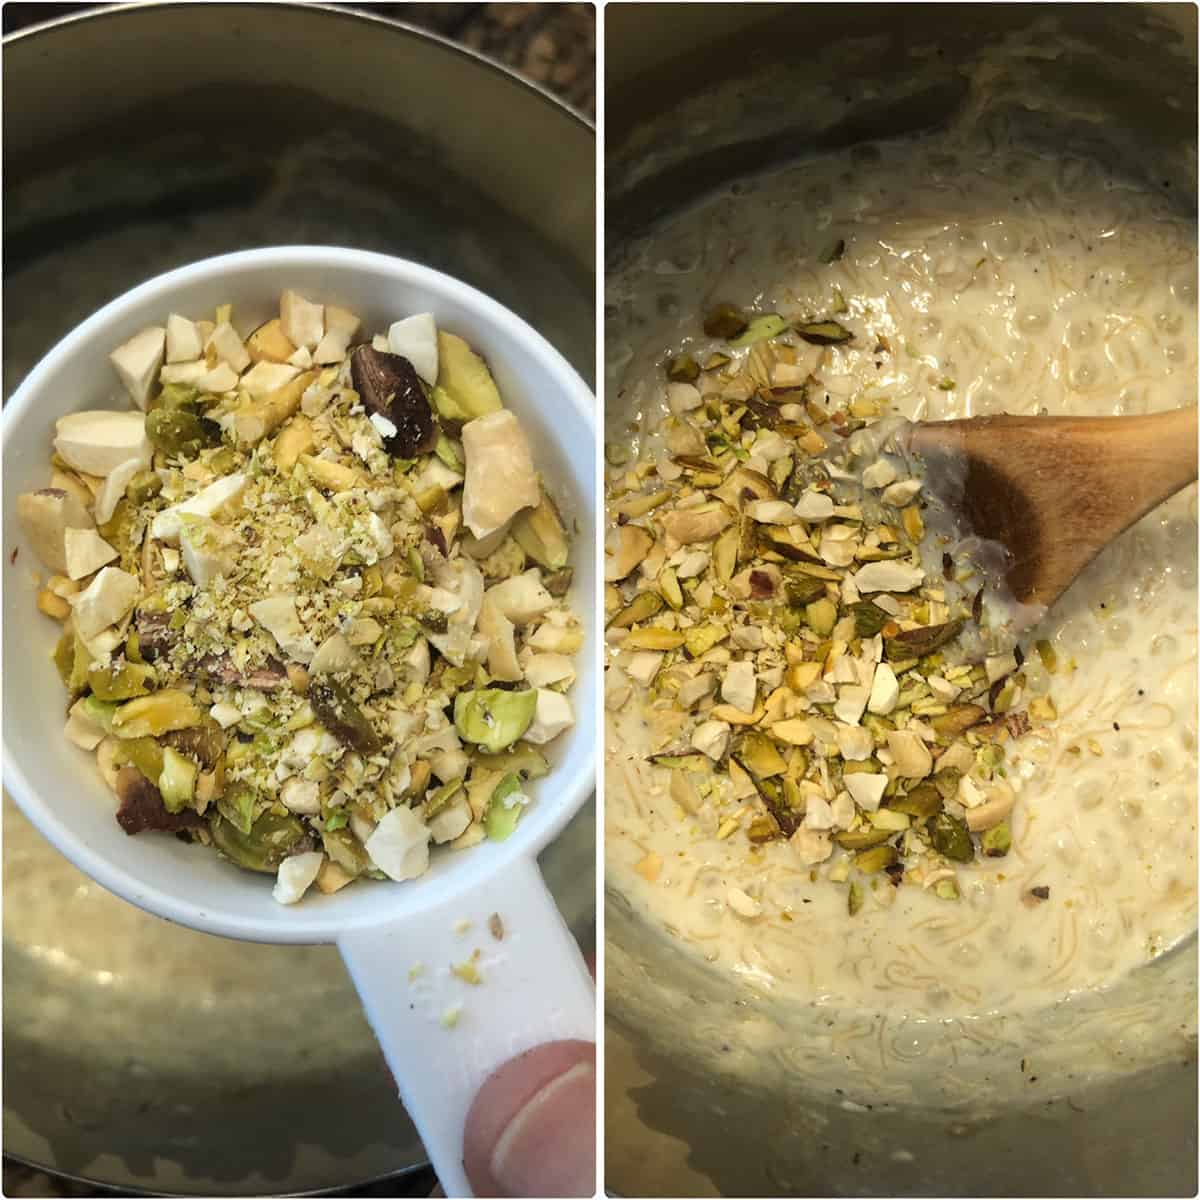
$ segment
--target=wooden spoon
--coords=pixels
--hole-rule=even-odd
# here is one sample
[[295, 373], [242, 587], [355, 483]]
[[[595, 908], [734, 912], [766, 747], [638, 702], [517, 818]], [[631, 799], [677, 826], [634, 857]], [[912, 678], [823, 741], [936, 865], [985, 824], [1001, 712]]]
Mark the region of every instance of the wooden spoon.
[[961, 508], [976, 535], [1002, 543], [1012, 555], [1005, 579], [1018, 602], [1050, 607], [1088, 564], [1111, 541], [1156, 506], [1197, 478], [1197, 409], [1193, 407], [1153, 415], [1104, 418], [994, 416], [920, 424], [912, 434], [912, 449], [931, 460], [941, 452], [966, 456], [967, 468]]

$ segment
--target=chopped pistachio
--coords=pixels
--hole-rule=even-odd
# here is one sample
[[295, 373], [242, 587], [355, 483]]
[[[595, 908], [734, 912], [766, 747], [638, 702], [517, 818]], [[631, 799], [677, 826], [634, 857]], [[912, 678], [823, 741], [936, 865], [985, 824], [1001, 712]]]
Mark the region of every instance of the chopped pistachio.
[[853, 334], [838, 322], [831, 320], [824, 320], [797, 324], [794, 329], [804, 341], [819, 345], [831, 345], [845, 343], [853, 339]]
[[[606, 611], [625, 704], [632, 686], [645, 689], [643, 714], [664, 748], [649, 761], [670, 771], [669, 794], [687, 818], [715, 808], [718, 839], [744, 838], [749, 851], [786, 838], [812, 877], [849, 882], [853, 870], [869, 875], [887, 870], [893, 885], [929, 886], [940, 897], [959, 898], [958, 884], [945, 864], [997, 852], [1015, 795], [1004, 783], [1000, 741], [1028, 731], [1030, 719], [1054, 719], [1053, 701], [1042, 695], [1018, 712], [1025, 681], [1018, 658], [992, 653], [985, 664], [962, 661], [977, 648], [982, 612], [959, 588], [971, 574], [945, 554], [942, 572], [928, 576], [926, 513], [938, 500], [917, 500], [924, 480], [892, 442], [882, 454], [856, 432], [891, 408], [887, 397], [870, 388], [848, 396], [809, 389], [812, 364], [841, 357], [799, 345], [837, 346], [854, 340], [853, 332], [832, 318], [801, 322], [789, 332], [775, 313], [752, 317], [723, 304], [708, 314], [705, 333], [729, 341], [729, 352], [704, 360], [706, 375], [670, 377], [665, 433], [670, 465], [646, 461], [610, 484], [610, 512], [625, 523], [610, 535]], [[866, 885], [853, 882], [847, 903], [850, 913], [861, 910]], [[881, 335], [875, 353], [890, 349]]]
[[1012, 843], [1012, 838], [1010, 826], [1005, 820], [983, 832], [980, 841], [981, 849], [986, 857], [1003, 857], [1010, 851]]
[[713, 307], [706, 316], [703, 323], [703, 330], [706, 336], [730, 339], [737, 337], [747, 328], [748, 320], [736, 307], [727, 303], [721, 303]]
[[854, 861], [855, 867], [864, 874], [875, 874], [898, 861], [898, 854], [896, 848], [889, 844], [882, 844], [873, 846], [856, 854]]
[[630, 604], [618, 611], [608, 622], [608, 628], [628, 628], [639, 622], [649, 620], [663, 608], [663, 597], [655, 592], [645, 591], [639, 593]]
[[732, 348], [743, 348], [776, 336], [788, 328], [788, 322], [778, 314], [771, 313], [759, 316], [752, 319], [741, 334], [732, 338], [729, 343]]
[[933, 817], [929, 826], [929, 836], [934, 849], [947, 858], [959, 862], [971, 862], [975, 856], [969, 829], [965, 822], [945, 812], [940, 812]]
[[683, 382], [692, 383], [698, 378], [700, 369], [695, 359], [690, 355], [680, 355], [669, 360], [666, 368], [667, 378], [673, 382]]

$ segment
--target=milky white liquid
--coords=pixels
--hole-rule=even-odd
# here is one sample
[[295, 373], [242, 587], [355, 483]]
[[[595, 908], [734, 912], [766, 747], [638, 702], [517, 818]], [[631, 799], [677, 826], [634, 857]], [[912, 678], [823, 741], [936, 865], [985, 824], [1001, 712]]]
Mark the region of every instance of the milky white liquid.
[[[919, 1032], [940, 1021], [1006, 1020], [1110, 987], [1187, 937], [1196, 923], [1196, 490], [1192, 487], [1145, 518], [1103, 553], [1025, 643], [1047, 638], [1069, 670], [1047, 675], [1033, 654], [1025, 667], [1032, 694], [1049, 690], [1060, 719], [1008, 747], [1011, 780], [1020, 788], [1010, 855], [958, 869], [962, 900], [949, 903], [918, 887], [877, 883], [854, 919], [847, 917], [845, 887], [813, 880], [787, 842], [773, 843], [751, 861], [744, 834], [718, 842], [715, 820], [685, 816], [668, 797], [666, 773], [644, 764], [649, 742], [636, 700], [610, 716], [606, 748], [606, 855], [609, 886], [634, 912], [700, 963], [790, 1010], [860, 1013], [866, 1043], [888, 1022]], [[985, 156], [934, 140], [859, 149], [749, 181], [692, 209], [638, 248], [610, 281], [608, 438], [635, 447], [665, 413], [663, 359], [686, 348], [702, 360], [711, 343], [697, 335], [703, 310], [718, 299], [793, 318], [829, 316], [840, 288], [858, 349], [834, 353], [822, 379], [831, 396], [886, 395], [896, 413], [919, 421], [1004, 412], [1100, 416], [1148, 413], [1196, 403], [1195, 223], [1089, 161], [1041, 157], [1003, 144]], [[761, 900], [763, 915], [746, 921], [726, 903], [732, 886]], [[663, 856], [664, 870], [653, 884], [632, 869], [651, 850]], [[884, 1058], [925, 1052], [915, 1044], [882, 1048]], [[840, 262], [819, 261], [840, 237], [847, 243]], [[1033, 886], [1050, 888], [1049, 901], [1030, 903]], [[893, 352], [871, 353], [880, 334]]]

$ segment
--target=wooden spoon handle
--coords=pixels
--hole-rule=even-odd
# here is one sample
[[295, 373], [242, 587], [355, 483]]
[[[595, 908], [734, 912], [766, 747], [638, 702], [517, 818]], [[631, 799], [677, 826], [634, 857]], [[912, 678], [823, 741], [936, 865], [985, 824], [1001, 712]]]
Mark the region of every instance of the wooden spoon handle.
[[1017, 598], [1050, 605], [1106, 544], [1160, 503], [1197, 478], [1197, 409], [1191, 407], [1153, 415], [1103, 418], [995, 416], [924, 424], [914, 431], [912, 446], [918, 453], [941, 452], [964, 456], [968, 464], [963, 509], [975, 532], [1006, 544], [1015, 559], [1006, 577]]
[[1193, 406], [1155, 414], [1114, 417], [1034, 417], [999, 415], [921, 424], [913, 434], [914, 449], [960, 450], [969, 456], [1013, 464], [1014, 473], [1025, 474], [1028, 470], [1019, 467], [1024, 453], [1073, 475], [1082, 470], [1087, 476], [1102, 476], [1110, 482], [1105, 491], [1121, 493], [1136, 512], [1128, 523], [1133, 523], [1152, 508], [1197, 478], [1198, 408]]
[[1135, 521], [1170, 496], [1197, 479], [1197, 407], [1191, 407], [1140, 417], [1112, 418], [1122, 423], [1125, 435], [1118, 453], [1126, 459], [1125, 469], [1120, 474], [1130, 489], [1142, 498], [1143, 507], [1129, 522]]

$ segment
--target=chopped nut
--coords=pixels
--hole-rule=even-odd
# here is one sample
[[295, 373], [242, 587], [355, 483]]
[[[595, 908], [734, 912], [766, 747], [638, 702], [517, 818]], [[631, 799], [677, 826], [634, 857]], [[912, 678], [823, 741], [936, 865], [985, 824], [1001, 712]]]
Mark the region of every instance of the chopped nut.
[[653, 545], [653, 538], [646, 530], [634, 525], [625, 525], [619, 527], [609, 535], [606, 545], [605, 579], [612, 583], [623, 579], [631, 573], [647, 555]]
[[691, 745], [714, 761], [718, 761], [724, 754], [728, 746], [730, 734], [730, 725], [718, 720], [709, 720], [698, 726], [692, 734]]
[[901, 777], [920, 779], [928, 776], [932, 769], [932, 758], [928, 749], [917, 734], [906, 731], [888, 731], [887, 736], [888, 747], [892, 755], [896, 771]]

